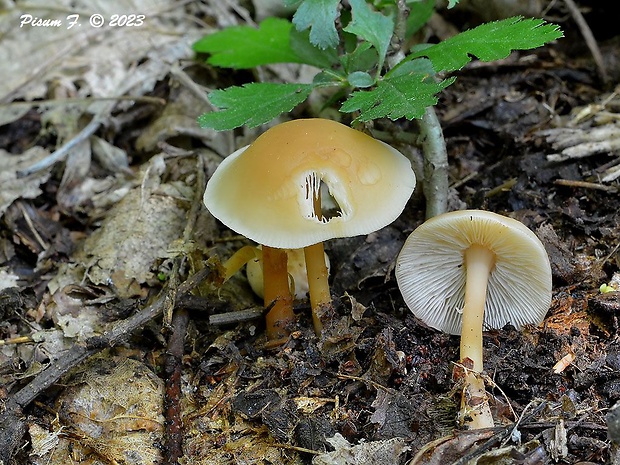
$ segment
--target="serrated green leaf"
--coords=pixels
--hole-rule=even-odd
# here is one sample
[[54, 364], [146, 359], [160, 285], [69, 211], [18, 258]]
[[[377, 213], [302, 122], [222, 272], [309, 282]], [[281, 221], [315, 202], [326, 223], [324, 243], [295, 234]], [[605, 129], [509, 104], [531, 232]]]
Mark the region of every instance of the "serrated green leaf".
[[426, 58], [420, 58], [404, 62], [399, 66], [395, 68], [386, 74], [385, 78], [394, 78], [399, 76], [410, 75], [410, 76], [419, 75], [429, 77], [433, 76], [436, 74], [431, 61]]
[[211, 54], [207, 62], [215, 66], [238, 69], [247, 69], [262, 65], [274, 63], [304, 63], [303, 59], [294, 52], [290, 45], [290, 35], [293, 26], [288, 20], [277, 18], [267, 18], [260, 24], [258, 29], [248, 26], [234, 26], [206, 36], [195, 43], [192, 48], [198, 52]]
[[391, 19], [376, 11], [372, 10], [365, 0], [348, 0], [352, 8], [353, 19], [344, 29], [345, 31], [356, 35], [372, 44], [375, 48], [379, 56], [379, 70], [382, 66], [393, 34], [394, 24]]
[[520, 17], [513, 17], [504, 20], [487, 23], [459, 34], [430, 47], [416, 51], [409, 55], [406, 59], [411, 59], [424, 56], [429, 58], [437, 72], [445, 71], [449, 72], [460, 69], [472, 60], [472, 55], [485, 62], [506, 58], [514, 50], [526, 50], [536, 48], [563, 36], [562, 32], [557, 25], [548, 23], [541, 19], [524, 19]]
[[377, 87], [369, 91], [354, 91], [341, 107], [341, 111], [348, 113], [359, 110], [360, 114], [355, 120], [362, 122], [384, 117], [395, 120], [403, 117], [409, 119], [420, 118], [424, 115], [425, 108], [437, 104], [436, 94], [453, 82], [454, 78], [448, 79], [438, 83], [429, 80], [427, 74], [422, 73], [418, 74], [406, 74], [384, 79], [378, 83]]
[[338, 14], [338, 10], [339, 0], [304, 0], [300, 5], [293, 17], [293, 22], [299, 32], [310, 28], [310, 33], [309, 37], [312, 44], [323, 50], [330, 48], [334, 48], [339, 44], [339, 39], [335, 24]]
[[209, 94], [209, 99], [212, 104], [220, 109], [220, 111], [205, 113], [198, 118], [198, 122], [201, 127], [208, 127], [218, 130], [229, 130], [245, 125], [249, 127], [254, 127], [267, 122], [283, 113], [291, 111], [295, 106], [304, 101], [316, 86], [310, 84], [249, 83], [241, 87], [232, 87], [222, 90], [217, 90]]

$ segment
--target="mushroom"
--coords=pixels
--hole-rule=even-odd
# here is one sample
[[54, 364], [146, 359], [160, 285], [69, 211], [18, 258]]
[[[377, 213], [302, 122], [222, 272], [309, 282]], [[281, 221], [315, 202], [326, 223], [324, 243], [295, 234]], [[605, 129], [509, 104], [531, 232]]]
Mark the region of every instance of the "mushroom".
[[460, 360], [465, 369], [465, 384], [461, 406], [461, 418], [470, 429], [493, 427], [493, 422], [483, 381], [479, 374], [483, 371], [482, 329], [499, 329], [510, 323], [518, 329], [527, 324], [537, 325], [542, 322], [550, 305], [552, 285], [550, 263], [544, 247], [535, 234], [519, 221], [493, 213], [479, 210], [465, 210], [442, 214], [427, 220], [408, 237], [398, 257], [395, 272], [398, 285], [407, 305], [416, 316], [429, 326], [450, 334], [461, 334]]
[[[221, 163], [207, 184], [203, 201], [212, 214], [231, 229], [262, 245], [266, 306], [274, 300], [290, 300], [285, 252], [281, 249], [304, 249], [315, 332], [319, 334], [322, 328], [322, 316], [330, 311], [331, 299], [322, 241], [334, 238], [368, 234], [389, 224], [399, 216], [415, 188], [415, 177], [409, 160], [394, 148], [365, 134], [334, 121], [316, 118], [295, 120], [276, 125], [261, 135], [250, 145], [237, 150]], [[287, 332], [270, 327], [280, 322], [280, 318], [269, 319], [275, 307], [267, 315], [267, 332], [270, 337], [285, 336]], [[279, 275], [276, 294], [268, 293], [274, 274]], [[292, 320], [292, 309], [282, 312], [284, 320]], [[274, 271], [273, 254], [278, 256]], [[328, 208], [330, 201], [336, 208]]]
[[[303, 249], [285, 249], [287, 256], [287, 268], [290, 281], [290, 285], [291, 291], [295, 299], [304, 299], [309, 291], [308, 277]], [[262, 256], [258, 255], [247, 262], [246, 271], [248, 281], [252, 289], [257, 296], [264, 298], [263, 268], [262, 261]], [[330, 264], [329, 257], [325, 254], [325, 261], [328, 273], [330, 269]], [[255, 249], [260, 250], [262, 246], [259, 246]]]

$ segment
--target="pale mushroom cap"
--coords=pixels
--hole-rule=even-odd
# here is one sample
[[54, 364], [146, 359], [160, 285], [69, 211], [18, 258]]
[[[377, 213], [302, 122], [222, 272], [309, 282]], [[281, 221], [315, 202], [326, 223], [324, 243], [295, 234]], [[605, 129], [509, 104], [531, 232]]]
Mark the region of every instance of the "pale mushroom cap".
[[[254, 143], [233, 153], [222, 162], [209, 181], [204, 196], [204, 203], [212, 214], [231, 229], [261, 244], [278, 248], [301, 248], [333, 238], [368, 234], [393, 222], [403, 210], [415, 187], [415, 177], [409, 160], [399, 152], [386, 144], [337, 122], [324, 119], [304, 119], [290, 121], [273, 127], [258, 137]], [[339, 206], [340, 215], [321, 220], [314, 214], [313, 195], [322, 183], [329, 189], [329, 193]]]
[[541, 324], [551, 303], [552, 280], [549, 259], [544, 247], [535, 234], [519, 221], [493, 213], [479, 210], [465, 210], [446, 213], [432, 218], [420, 226], [408, 237], [398, 257], [395, 271], [397, 282], [406, 303], [414, 315], [430, 326], [450, 334], [460, 334], [466, 275], [463, 259], [464, 250], [475, 243], [487, 247], [496, 255], [496, 261], [488, 282], [484, 319], [484, 329], [499, 329], [509, 323], [518, 328], [526, 324]]

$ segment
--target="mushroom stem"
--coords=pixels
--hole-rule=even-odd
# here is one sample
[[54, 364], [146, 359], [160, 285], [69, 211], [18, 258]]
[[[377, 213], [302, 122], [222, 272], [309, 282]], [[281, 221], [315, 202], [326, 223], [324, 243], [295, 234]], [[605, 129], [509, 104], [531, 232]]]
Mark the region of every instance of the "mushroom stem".
[[[323, 242], [304, 247], [304, 252], [307, 274], [314, 329], [317, 336], [320, 335], [323, 329], [323, 318], [330, 312], [331, 306], [331, 297], [328, 280], [328, 272], [325, 259]], [[313, 176], [308, 187], [311, 189], [314, 214], [318, 220], [323, 221], [323, 215], [321, 193], [321, 181]]]
[[325, 313], [329, 312], [331, 305], [331, 296], [328, 281], [328, 271], [325, 260], [324, 247], [322, 242], [304, 248], [304, 252], [308, 281], [310, 302], [311, 304], [314, 329], [317, 336], [321, 333], [323, 326], [322, 320]]
[[256, 247], [247, 245], [238, 250], [228, 259], [222, 264], [224, 271], [224, 277], [223, 275], [224, 282], [231, 278], [239, 270], [251, 260], [260, 256], [260, 253]]
[[485, 247], [474, 244], [467, 249], [464, 254], [464, 264], [466, 268], [465, 301], [463, 311], [460, 353], [461, 361], [468, 369], [465, 375], [465, 383], [461, 405], [461, 412], [469, 429], [476, 429], [490, 427], [494, 425], [483, 380], [479, 374], [483, 369], [483, 347], [482, 332], [488, 279], [495, 263], [495, 255]]
[[266, 330], [268, 339], [273, 342], [279, 341], [287, 337], [290, 333], [289, 326], [294, 320], [294, 313], [292, 307], [292, 296], [290, 290], [287, 266], [287, 255], [285, 249], [280, 249], [264, 246], [262, 247], [263, 263], [264, 297], [265, 308], [273, 303], [273, 306], [266, 316]]

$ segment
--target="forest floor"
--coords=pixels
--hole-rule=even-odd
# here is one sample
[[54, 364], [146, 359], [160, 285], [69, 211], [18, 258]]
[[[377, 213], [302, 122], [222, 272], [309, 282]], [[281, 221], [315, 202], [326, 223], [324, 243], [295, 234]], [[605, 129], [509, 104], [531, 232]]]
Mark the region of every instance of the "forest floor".
[[[548, 19], [560, 22], [566, 37], [555, 44], [486, 64], [474, 62], [459, 72], [456, 83], [443, 92], [437, 107], [449, 151], [451, 188], [450, 209], [480, 208], [516, 218], [536, 232], [549, 253], [553, 276], [553, 301], [543, 325], [518, 331], [510, 327], [484, 333], [485, 372], [496, 428], [463, 432], [456, 421], [460, 394], [453, 377], [460, 339], [426, 327], [407, 310], [394, 279], [394, 261], [407, 235], [424, 221], [424, 202], [419, 188], [398, 220], [372, 235], [326, 242], [336, 314], [333, 323], [319, 339], [313, 333], [308, 302], [295, 302], [299, 318], [290, 339], [280, 348], [266, 348], [260, 300], [252, 293], [242, 272], [217, 290], [209, 280], [209, 267], [249, 242], [212, 218], [201, 202], [205, 182], [223, 157], [256, 137], [262, 128], [223, 133], [197, 129], [196, 117], [207, 109], [203, 89], [223, 87], [249, 76], [196, 65], [188, 46], [208, 29], [244, 22], [246, 9], [228, 0], [217, 7], [189, 2], [180, 11], [160, 9], [159, 26], [176, 34], [136, 39], [112, 69], [93, 57], [118, 53], [118, 42], [94, 39], [74, 55], [65, 55], [36, 75], [25, 73], [21, 82], [5, 80], [0, 103], [0, 402], [0, 459], [8, 463], [59, 464], [164, 463], [209, 464], [428, 464], [473, 463], [531, 464], [620, 463], [617, 447], [608, 439], [608, 422], [620, 437], [619, 420], [607, 412], [620, 398], [620, 342], [617, 337], [620, 306], [620, 96], [613, 93], [620, 76], [620, 45], [603, 11], [592, 10], [587, 20], [599, 28], [596, 37], [608, 75], [605, 82], [570, 15]], [[416, 122], [375, 122], [376, 134], [416, 134]], [[464, 18], [446, 13], [442, 20], [460, 30], [469, 25]], [[45, 165], [53, 153], [78, 136], [72, 149]], [[299, 71], [275, 67], [262, 72], [282, 78]], [[301, 106], [290, 117], [316, 116], [310, 106]], [[421, 156], [416, 147], [398, 147], [418, 162]], [[206, 23], [187, 25], [187, 14]], [[88, 121], [99, 121], [90, 133]]]

